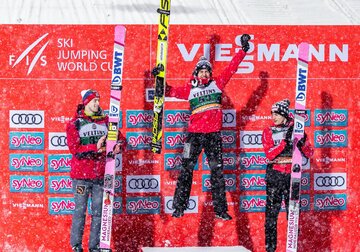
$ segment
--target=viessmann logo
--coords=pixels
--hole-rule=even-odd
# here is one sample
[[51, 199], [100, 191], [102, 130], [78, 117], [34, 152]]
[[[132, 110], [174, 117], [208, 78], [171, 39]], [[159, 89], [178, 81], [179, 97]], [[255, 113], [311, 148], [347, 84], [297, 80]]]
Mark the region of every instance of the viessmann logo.
[[[50, 41], [49, 38], [46, 42], [46, 38], [49, 34], [50, 33], [45, 33], [45, 34], [38, 38], [23, 51], [22, 52], [19, 56], [12, 54], [9, 55], [9, 65], [13, 68], [17, 66], [19, 63], [20, 65], [18, 66], [24, 68], [23, 64], [20, 64], [23, 60], [26, 63], [24, 63], [27, 67], [27, 75], [29, 75], [33, 70], [37, 63], [44, 67], [44, 66], [48, 65], [47, 64], [46, 56], [42, 54]], [[33, 54], [31, 51], [33, 51], [37, 50], [38, 49], [34, 57]], [[42, 46], [40, 45], [43, 44]]]

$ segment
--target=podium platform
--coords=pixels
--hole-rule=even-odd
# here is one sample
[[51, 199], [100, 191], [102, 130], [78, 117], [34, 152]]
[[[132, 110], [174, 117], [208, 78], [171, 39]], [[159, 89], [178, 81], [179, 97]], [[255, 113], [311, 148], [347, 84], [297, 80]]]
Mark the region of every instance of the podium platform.
[[252, 252], [242, 246], [230, 246], [232, 247], [226, 246], [220, 246], [218, 247], [144, 247], [140, 250], [143, 252]]

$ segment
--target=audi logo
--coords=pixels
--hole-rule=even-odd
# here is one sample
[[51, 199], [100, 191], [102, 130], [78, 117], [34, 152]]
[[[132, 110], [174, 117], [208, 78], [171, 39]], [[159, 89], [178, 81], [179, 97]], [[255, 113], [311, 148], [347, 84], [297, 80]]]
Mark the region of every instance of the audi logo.
[[41, 115], [39, 114], [27, 114], [23, 113], [19, 114], [20, 113], [16, 113], [12, 115], [11, 119], [12, 123], [16, 124], [17, 125], [21, 124], [22, 125], [38, 125], [42, 123], [43, 121], [43, 119]]
[[249, 145], [257, 145], [262, 144], [262, 135], [260, 134], [244, 134], [241, 139], [244, 144]]
[[130, 189], [154, 189], [158, 188], [159, 184], [159, 182], [157, 179], [153, 178], [148, 178], [138, 179], [132, 178], [134, 179], [129, 180], [128, 185]]
[[[187, 209], [190, 210], [194, 210], [196, 207], [196, 201], [190, 198], [187, 204]], [[173, 205], [173, 200], [169, 200], [166, 204], [166, 207], [171, 210], [174, 210]]]
[[342, 186], [345, 184], [345, 180], [344, 177], [340, 176], [319, 176], [316, 180], [315, 182], [317, 186], [322, 187], [341, 186]]
[[59, 146], [63, 147], [67, 146], [67, 140], [66, 136], [53, 136], [50, 141], [52, 146]]
[[235, 114], [229, 113], [223, 113], [223, 119], [222, 117], [223, 123], [233, 123], [235, 118], [234, 115]]

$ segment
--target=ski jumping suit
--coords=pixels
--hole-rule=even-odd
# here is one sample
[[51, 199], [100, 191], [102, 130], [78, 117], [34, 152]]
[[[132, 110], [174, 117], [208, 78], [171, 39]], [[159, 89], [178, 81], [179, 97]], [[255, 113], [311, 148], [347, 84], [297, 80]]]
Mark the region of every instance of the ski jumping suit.
[[[285, 136], [289, 127], [293, 125], [293, 121], [291, 118], [286, 125], [276, 126], [274, 125], [265, 129], [262, 135], [262, 142], [265, 154], [269, 161], [266, 172], [266, 194], [265, 227], [265, 236], [266, 252], [272, 252], [276, 251], [277, 243], [277, 221], [282, 202], [282, 198], [284, 197], [286, 212], [288, 214], [291, 171], [292, 155], [292, 145], [287, 147], [285, 140]], [[306, 158], [310, 158], [313, 154], [313, 149], [307, 138], [300, 151]]]
[[237, 70], [238, 66], [246, 54], [243, 50], [239, 50], [233, 58], [230, 63], [218, 77], [211, 78], [205, 86], [201, 87], [193, 85], [194, 78], [186, 83], [184, 87], [176, 87], [166, 86], [166, 96], [189, 100], [190, 104], [191, 115], [189, 120], [188, 131], [189, 132], [185, 143], [183, 153], [182, 168], [177, 181], [173, 204], [173, 208], [183, 211], [187, 208], [190, 194], [193, 176], [193, 169], [203, 148], [207, 157], [211, 171], [211, 176], [210, 178], [213, 203], [215, 213], [227, 212], [227, 206], [223, 173], [222, 152], [222, 140], [220, 131], [222, 127], [222, 110], [221, 106], [222, 96], [222, 92], [232, 76]]

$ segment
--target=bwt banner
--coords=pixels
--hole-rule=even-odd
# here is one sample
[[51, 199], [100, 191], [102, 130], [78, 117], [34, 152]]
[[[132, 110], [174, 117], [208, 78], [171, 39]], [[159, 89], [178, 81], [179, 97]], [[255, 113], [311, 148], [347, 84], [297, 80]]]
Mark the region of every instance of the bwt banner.
[[[299, 251], [321, 250], [332, 251], [357, 251], [359, 245], [349, 242], [360, 240], [360, 235], [351, 223], [359, 223], [360, 210], [356, 206], [360, 196], [356, 169], [360, 164], [355, 130], [359, 128], [359, 95], [357, 91], [359, 82], [359, 51], [360, 31], [358, 26], [276, 26], [170, 25], [166, 82], [175, 87], [186, 85], [200, 56], [205, 55], [213, 65], [213, 76], [220, 75], [236, 52], [241, 49], [240, 36], [246, 32], [251, 35], [250, 50], [224, 89], [222, 125], [223, 168], [229, 212], [235, 219], [225, 222], [214, 219], [211, 185], [211, 171], [206, 153], [201, 153], [194, 168], [191, 194], [185, 214], [181, 219], [171, 218], [173, 199], [177, 178], [183, 163], [182, 151], [186, 138], [190, 114], [188, 101], [166, 98], [163, 122], [163, 154], [153, 154], [150, 149], [152, 133], [154, 82], [151, 72], [156, 62], [157, 38], [157, 25], [126, 25], [126, 32], [122, 90], [120, 128], [128, 143], [126, 152], [116, 156], [116, 184], [113, 223], [113, 251], [138, 251], [140, 247], [189, 246], [234, 246], [240, 244], [252, 251], [264, 251], [264, 214], [266, 203], [266, 172], [268, 160], [263, 151], [262, 130], [272, 124], [271, 105], [287, 97], [290, 101], [290, 117], [294, 117], [294, 110], [297, 46], [302, 42], [310, 43], [308, 92], [305, 119], [305, 131], [316, 152], [311, 159], [303, 159], [301, 207]], [[72, 214], [75, 208], [72, 190], [72, 181], [69, 175], [72, 157], [67, 146], [66, 125], [75, 114], [77, 106], [81, 101], [80, 91], [91, 88], [100, 92], [100, 106], [107, 114], [109, 110], [114, 25], [2, 25], [0, 29], [1, 39], [0, 56], [1, 100], [3, 129], [0, 134], [2, 172], [0, 176], [2, 199], [0, 250], [9, 251], [37, 251], [41, 249], [57, 251], [60, 246], [64, 251], [70, 250], [69, 236]], [[285, 205], [283, 201], [278, 224], [278, 249], [285, 250], [286, 223]], [[332, 230], [343, 230], [340, 240]], [[85, 239], [89, 238], [89, 226], [85, 227]], [[93, 214], [90, 200], [88, 204], [89, 215]]]

